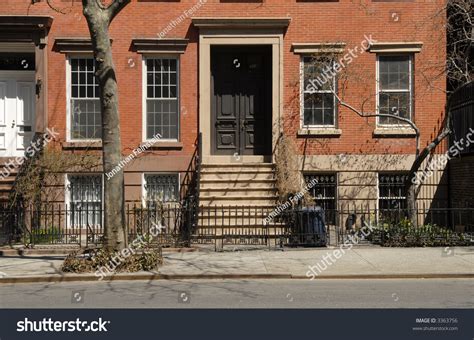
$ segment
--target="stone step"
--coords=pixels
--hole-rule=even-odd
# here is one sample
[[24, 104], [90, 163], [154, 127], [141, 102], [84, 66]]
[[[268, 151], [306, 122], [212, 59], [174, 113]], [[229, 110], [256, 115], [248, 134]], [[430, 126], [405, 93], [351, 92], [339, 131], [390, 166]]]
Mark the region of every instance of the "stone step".
[[215, 206], [213, 205], [222, 206], [246, 206], [251, 205], [257, 207], [265, 206], [266, 207], [275, 205], [276, 197], [256, 196], [246, 196], [242, 197], [236, 196], [227, 196], [223, 197], [217, 196], [200, 196], [200, 204], [203, 206]]
[[238, 188], [243, 189], [252, 188], [250, 189], [271, 188], [275, 187], [275, 179], [257, 179], [259, 180], [251, 179], [243, 180], [237, 179], [239, 180], [217, 179], [200, 179], [200, 186], [201, 190], [214, 188], [218, 189], [227, 188], [237, 189]]
[[241, 163], [237, 162], [235, 163], [206, 163], [201, 165], [202, 170], [203, 169], [222, 168], [231, 169], [233, 168], [238, 169], [274, 169], [274, 164], [270, 163]]
[[237, 172], [215, 171], [208, 172], [201, 172], [201, 181], [213, 181], [218, 180], [234, 182], [237, 181], [246, 181], [273, 180], [275, 179], [273, 171], [248, 172]]
[[274, 198], [276, 194], [276, 188], [270, 188], [211, 188], [201, 189], [200, 192], [201, 198], [214, 196], [215, 197], [253, 197]]

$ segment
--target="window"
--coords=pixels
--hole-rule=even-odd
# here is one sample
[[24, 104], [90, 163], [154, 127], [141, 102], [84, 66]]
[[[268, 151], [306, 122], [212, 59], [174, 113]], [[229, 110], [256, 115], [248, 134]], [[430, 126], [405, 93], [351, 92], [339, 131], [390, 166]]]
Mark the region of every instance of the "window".
[[145, 174], [145, 190], [146, 194], [145, 197], [147, 203], [160, 202], [174, 202], [179, 201], [179, 174]]
[[[411, 55], [404, 55], [402, 56], [379, 56], [378, 59], [378, 113], [383, 114], [388, 114], [397, 115], [403, 118], [412, 120], [412, 59]], [[404, 124], [402, 121], [389, 117], [379, 117], [378, 121], [380, 125], [385, 125]]]
[[101, 226], [102, 224], [102, 175], [69, 175], [67, 189], [68, 194], [70, 215], [70, 223], [72, 227]]
[[407, 174], [403, 173], [393, 174], [395, 173], [385, 174], [381, 173], [378, 177], [379, 193], [379, 210], [391, 210], [406, 209], [406, 192], [405, 185], [407, 178]]
[[316, 184], [310, 189], [309, 193], [316, 201], [325, 211], [326, 222], [330, 224], [335, 224], [337, 195], [336, 196], [337, 190], [337, 175], [334, 173], [330, 174], [306, 174], [304, 177], [306, 184], [308, 184], [315, 180]]
[[336, 89], [336, 79], [333, 60], [323, 57], [316, 58], [310, 57], [303, 57], [302, 60], [302, 101], [301, 105], [302, 109], [302, 123], [303, 127], [335, 127], [336, 115], [336, 99], [333, 93]]
[[92, 140], [101, 138], [102, 130], [99, 92], [99, 88], [96, 82], [94, 60], [91, 58], [69, 58], [70, 72], [70, 104], [69, 115], [70, 129], [69, 138], [72, 140]]
[[178, 58], [150, 58], [145, 60], [146, 66], [146, 139], [152, 139], [159, 134], [160, 139], [178, 140], [179, 132], [179, 101], [178, 78]]

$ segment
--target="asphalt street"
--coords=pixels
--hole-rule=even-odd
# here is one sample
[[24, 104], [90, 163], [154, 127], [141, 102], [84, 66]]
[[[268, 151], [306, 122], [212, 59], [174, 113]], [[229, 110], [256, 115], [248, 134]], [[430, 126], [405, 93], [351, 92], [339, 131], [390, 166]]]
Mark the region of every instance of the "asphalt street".
[[0, 285], [0, 308], [474, 308], [474, 279], [400, 279], [318, 280], [312, 281], [304, 279], [296, 280], [271, 280], [197, 280], [175, 281], [164, 280], [152, 281], [79, 282], [61, 283], [5, 284]]

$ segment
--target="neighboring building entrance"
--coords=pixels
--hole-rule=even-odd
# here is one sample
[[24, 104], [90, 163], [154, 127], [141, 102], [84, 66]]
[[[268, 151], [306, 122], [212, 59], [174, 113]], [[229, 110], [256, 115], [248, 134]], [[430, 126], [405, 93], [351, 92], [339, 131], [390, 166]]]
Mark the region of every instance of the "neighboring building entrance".
[[212, 137], [211, 149], [214, 155], [270, 155], [272, 142], [272, 53], [271, 46], [239, 45], [241, 46], [211, 46], [211, 105], [212, 119], [211, 124]]
[[26, 71], [0, 70], [0, 157], [12, 157], [23, 156], [26, 149], [32, 140], [35, 120], [35, 94], [34, 71]]

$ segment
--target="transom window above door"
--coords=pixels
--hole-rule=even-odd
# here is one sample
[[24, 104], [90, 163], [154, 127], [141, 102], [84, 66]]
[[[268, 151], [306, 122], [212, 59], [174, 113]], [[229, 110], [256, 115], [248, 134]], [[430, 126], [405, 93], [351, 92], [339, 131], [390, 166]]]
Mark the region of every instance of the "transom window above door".
[[336, 99], [333, 92], [337, 92], [337, 83], [334, 68], [334, 62], [332, 59], [325, 57], [302, 56], [301, 85], [301, 113], [302, 127], [335, 127], [336, 123]]
[[99, 87], [96, 81], [94, 60], [91, 58], [85, 58], [71, 57], [69, 60], [69, 97], [70, 95], [68, 120], [69, 124], [69, 140], [97, 140], [102, 138], [102, 126], [101, 117]]
[[146, 110], [145, 119], [145, 139], [148, 140], [155, 138], [177, 141], [179, 138], [179, 86], [178, 82], [179, 76], [179, 61], [177, 57], [162, 57], [158, 58], [145, 58], [146, 80], [144, 94], [145, 92], [145, 106]]

